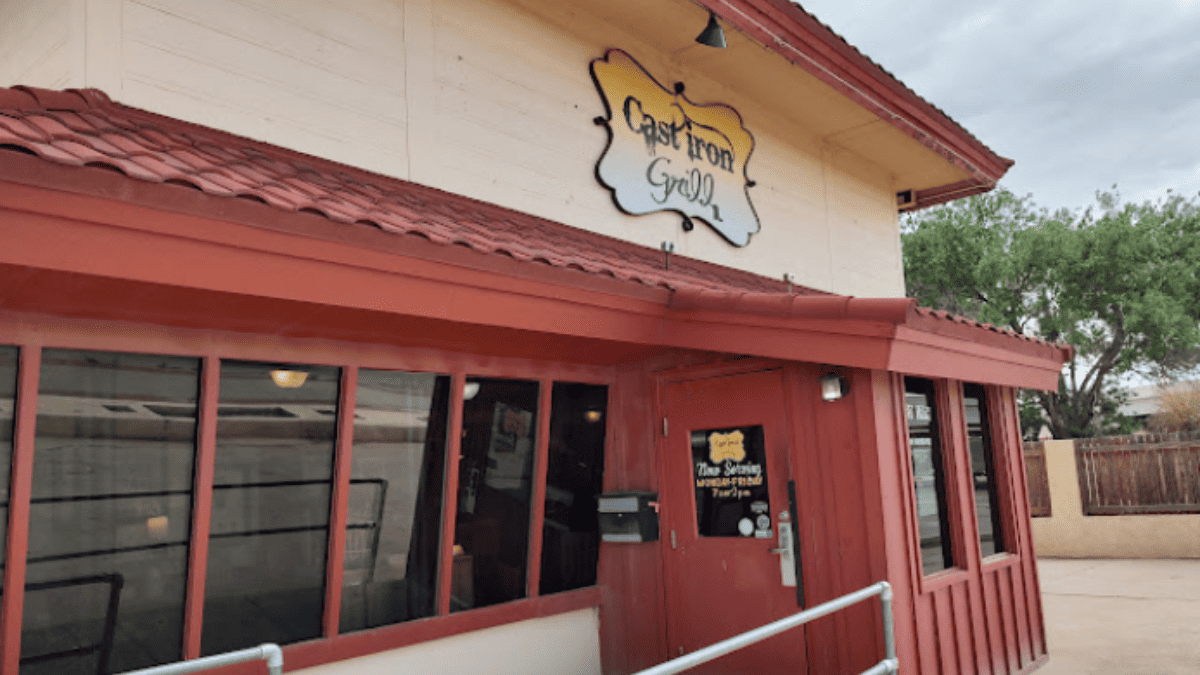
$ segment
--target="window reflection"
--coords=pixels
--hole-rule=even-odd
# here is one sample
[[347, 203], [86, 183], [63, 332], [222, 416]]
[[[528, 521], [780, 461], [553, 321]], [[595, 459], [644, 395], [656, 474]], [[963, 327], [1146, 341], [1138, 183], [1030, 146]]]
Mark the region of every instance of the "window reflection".
[[[273, 642], [283, 644], [319, 637], [321, 631], [339, 381], [338, 368], [226, 361], [221, 367], [211, 531], [208, 558], [201, 652], [207, 655]], [[280, 372], [304, 374], [287, 376], [280, 382]]]
[[906, 396], [906, 412], [913, 469], [914, 490], [916, 497], [922, 565], [924, 574], [928, 575], [954, 566], [947, 510], [946, 487], [940, 437], [937, 422], [933, 382], [916, 378], [905, 378]]
[[15, 411], [19, 350], [12, 346], [0, 346], [0, 565], [4, 562], [7, 536], [6, 532], [8, 516], [10, 474], [13, 445], [13, 430]]
[[[22, 675], [120, 672], [175, 661], [180, 658], [192, 490], [199, 360], [188, 358], [66, 350], [44, 350], [40, 375], [20, 667]], [[154, 411], [162, 405], [174, 411], [170, 416]]]
[[549, 449], [539, 593], [548, 594], [595, 585], [599, 546], [597, 501], [602, 485], [607, 409], [607, 387], [587, 384], [555, 383], [552, 392]]
[[977, 519], [979, 530], [982, 557], [986, 557], [1006, 550], [1004, 543], [994, 461], [995, 461], [988, 422], [985, 388], [979, 385], [967, 384], [964, 388], [964, 402], [970, 450]]
[[464, 402], [461, 458], [459, 468], [455, 546], [451, 586], [451, 605], [454, 610], [491, 605], [525, 597], [533, 459], [538, 403], [538, 382], [492, 378], [472, 378], [465, 393], [474, 395]]
[[340, 625], [342, 633], [433, 615], [435, 611], [450, 378], [431, 374], [361, 370], [358, 379]]

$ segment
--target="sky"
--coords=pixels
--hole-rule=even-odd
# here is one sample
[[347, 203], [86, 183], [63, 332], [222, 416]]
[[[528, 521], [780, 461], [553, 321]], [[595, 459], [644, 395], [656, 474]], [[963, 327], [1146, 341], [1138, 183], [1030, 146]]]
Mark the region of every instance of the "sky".
[[803, 7], [925, 99], [936, 105], [997, 153], [1016, 162], [999, 184], [1019, 194], [1032, 194], [1036, 204], [1053, 210], [1064, 207], [1075, 211], [1094, 203], [1097, 190], [1111, 190], [1115, 184], [1124, 203], [1163, 198], [1169, 189], [1188, 197], [1200, 193], [1200, 0], [1002, 0], [988, 3], [953, 0], [806, 0]]

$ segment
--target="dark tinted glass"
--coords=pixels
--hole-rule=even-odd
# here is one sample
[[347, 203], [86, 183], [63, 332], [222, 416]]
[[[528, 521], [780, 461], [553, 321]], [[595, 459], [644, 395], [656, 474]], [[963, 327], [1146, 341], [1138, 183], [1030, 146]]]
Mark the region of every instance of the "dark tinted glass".
[[524, 597], [530, 523], [531, 487], [538, 400], [538, 383], [531, 381], [473, 378], [467, 384], [468, 400], [464, 401], [462, 446], [458, 485], [455, 548], [451, 586], [451, 603], [454, 610], [491, 605]]
[[920, 547], [924, 574], [928, 575], [954, 566], [948, 521], [945, 478], [940, 438], [937, 423], [937, 413], [934, 402], [934, 389], [932, 381], [906, 377], [906, 410], [919, 524]]
[[15, 346], [0, 346], [0, 565], [4, 562], [8, 513], [10, 476], [17, 383], [17, 370], [19, 351]]
[[[82, 351], [44, 350], [40, 375], [21, 653], [21, 674], [119, 672], [175, 661], [180, 658], [192, 494], [199, 364], [198, 359]], [[156, 411], [165, 407], [173, 411], [169, 416]]]
[[223, 361], [221, 369], [211, 531], [206, 580], [202, 652], [207, 655], [273, 642], [283, 644], [319, 637], [321, 630], [339, 380], [338, 368]]
[[964, 403], [970, 449], [976, 509], [982, 556], [988, 556], [1005, 551], [1001, 521], [1001, 511], [998, 498], [992, 441], [988, 422], [985, 389], [978, 385], [964, 385]]
[[607, 409], [607, 386], [555, 382], [552, 392], [549, 449], [539, 593], [547, 594], [595, 585], [599, 547], [597, 501], [602, 485]]
[[344, 568], [340, 631], [349, 632], [429, 616], [435, 614], [450, 377], [441, 375], [379, 371], [359, 370], [356, 399], [353, 452]]

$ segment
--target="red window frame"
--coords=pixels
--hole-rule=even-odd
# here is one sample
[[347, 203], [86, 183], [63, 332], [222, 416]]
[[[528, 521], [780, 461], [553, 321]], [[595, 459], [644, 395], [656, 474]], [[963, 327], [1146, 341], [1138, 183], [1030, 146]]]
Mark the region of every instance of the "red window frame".
[[[223, 359], [277, 361], [336, 366], [342, 369], [326, 579], [322, 637], [283, 646], [288, 670], [314, 666], [498, 625], [598, 606], [600, 594], [596, 586], [544, 596], [539, 594], [542, 537], [553, 382], [565, 381], [604, 385], [615, 391], [616, 372], [602, 367], [422, 349], [114, 322], [95, 322], [0, 311], [0, 342], [19, 348], [17, 395], [14, 412], [13, 451], [4, 589], [24, 589], [41, 356], [43, 348], [79, 349], [201, 357], [201, 369], [192, 527], [186, 585], [183, 659], [199, 657], [213, 489], [220, 365]], [[451, 395], [443, 497], [437, 611], [435, 616], [342, 635], [339, 629], [353, 432], [353, 416], [359, 368], [373, 369], [450, 374], [452, 392], [462, 392], [467, 376], [531, 379], [539, 383], [539, 411], [527, 564], [526, 597], [499, 605], [450, 613], [449, 598], [455, 522], [463, 397]], [[18, 675], [24, 593], [4, 592], [0, 609], [0, 675]], [[229, 673], [257, 672], [253, 663], [220, 670]], [[612, 439], [612, 415], [605, 421]]]

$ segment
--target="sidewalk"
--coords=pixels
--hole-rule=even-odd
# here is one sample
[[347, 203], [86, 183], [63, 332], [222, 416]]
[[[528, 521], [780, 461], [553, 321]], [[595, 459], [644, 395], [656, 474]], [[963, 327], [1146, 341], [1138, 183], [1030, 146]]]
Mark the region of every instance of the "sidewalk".
[[1141, 560], [1039, 559], [1038, 566], [1051, 662], [1037, 671], [1037, 675], [1195, 675], [1200, 672], [1200, 560]]

